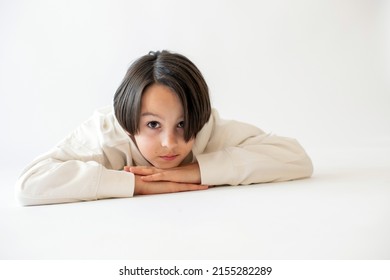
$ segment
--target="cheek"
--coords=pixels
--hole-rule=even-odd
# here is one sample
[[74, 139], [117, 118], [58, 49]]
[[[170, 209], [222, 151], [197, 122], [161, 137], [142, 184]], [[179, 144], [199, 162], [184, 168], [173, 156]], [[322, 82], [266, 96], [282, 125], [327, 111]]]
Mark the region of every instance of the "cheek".
[[139, 136], [135, 136], [136, 143], [139, 149], [144, 156], [153, 154], [155, 151], [157, 145], [156, 142], [157, 142], [155, 137], [141, 136], [140, 134]]
[[184, 144], [186, 151], [189, 152], [192, 150], [194, 142], [194, 140], [190, 140], [190, 141]]

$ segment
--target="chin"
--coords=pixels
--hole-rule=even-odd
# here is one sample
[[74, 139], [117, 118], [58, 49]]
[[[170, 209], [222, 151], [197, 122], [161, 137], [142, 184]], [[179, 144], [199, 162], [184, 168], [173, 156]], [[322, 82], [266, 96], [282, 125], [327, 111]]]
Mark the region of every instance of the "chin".
[[181, 162], [175, 163], [176, 162], [172, 162], [162, 163], [158, 162], [152, 165], [154, 166], [154, 167], [162, 169], [167, 169], [174, 168], [179, 166]]

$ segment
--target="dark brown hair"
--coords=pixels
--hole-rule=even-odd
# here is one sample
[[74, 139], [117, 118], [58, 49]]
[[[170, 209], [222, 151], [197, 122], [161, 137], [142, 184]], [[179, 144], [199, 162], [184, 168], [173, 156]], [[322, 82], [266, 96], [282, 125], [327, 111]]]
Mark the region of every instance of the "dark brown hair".
[[119, 123], [129, 134], [134, 135], [138, 133], [141, 108], [141, 103], [142, 95], [146, 88], [155, 83], [167, 86], [177, 94], [182, 104], [184, 113], [184, 140], [189, 141], [192, 137], [193, 139], [209, 119], [211, 114], [211, 108], [208, 87], [200, 71], [189, 59], [182, 55], [173, 53], [166, 51], [157, 51], [141, 57], [131, 64], [121, 84], [114, 95], [114, 107], [115, 115]]

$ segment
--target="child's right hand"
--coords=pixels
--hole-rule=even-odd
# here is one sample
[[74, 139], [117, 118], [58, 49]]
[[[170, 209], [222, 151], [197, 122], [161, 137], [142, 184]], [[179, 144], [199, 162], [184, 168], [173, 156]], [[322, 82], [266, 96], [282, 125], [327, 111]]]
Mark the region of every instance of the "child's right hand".
[[143, 176], [135, 175], [135, 180], [134, 195], [158, 194], [169, 193], [189, 191], [200, 190], [204, 190], [208, 189], [208, 186], [198, 184], [186, 183], [180, 183], [168, 181], [145, 181], [140, 178]]
[[124, 170], [132, 173], [136, 175], [140, 175], [143, 181], [153, 182], [162, 181], [169, 181], [173, 182], [182, 183], [201, 184], [201, 175], [199, 165], [197, 162], [177, 167], [166, 169], [162, 169], [151, 166], [125, 166]]

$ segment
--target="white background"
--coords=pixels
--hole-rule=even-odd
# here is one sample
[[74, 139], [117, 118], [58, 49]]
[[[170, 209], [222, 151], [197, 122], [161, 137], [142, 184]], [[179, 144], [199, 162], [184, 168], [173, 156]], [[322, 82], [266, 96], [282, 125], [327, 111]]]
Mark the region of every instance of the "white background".
[[[377, 0], [252, 0], [218, 1], [209, 0], [67, 1], [0, 0], [0, 187], [0, 258], [63, 259], [135, 258], [246, 259], [389, 259], [389, 223], [390, 109], [390, 2]], [[151, 50], [167, 49], [185, 54], [199, 66], [210, 86], [213, 105], [220, 111], [222, 117], [251, 122], [268, 132], [298, 138], [314, 161], [315, 175], [308, 180], [235, 188], [213, 188], [206, 192], [184, 193], [128, 199], [54, 205], [49, 207], [17, 207], [13, 195], [13, 186], [17, 176], [34, 157], [48, 150], [90, 115], [94, 109], [111, 104], [113, 95], [132, 61]], [[343, 269], [362, 276], [372, 271], [372, 279], [378, 278], [378, 268], [354, 262], [355, 269], [341, 262]], [[275, 265], [275, 277], [284, 273], [303, 276], [294, 263], [288, 262], [286, 270]], [[323, 279], [335, 271], [333, 266], [322, 268], [309, 263], [302, 271], [321, 271]], [[31, 266], [18, 264], [20, 274], [32, 272], [42, 278]], [[5, 270], [17, 271], [17, 267], [4, 264]], [[108, 275], [117, 275], [117, 265]]]
[[265, 1], [256, 0], [224, 1], [197, 0], [131, 1], [46, 1], [0, 0], [0, 65], [1, 167], [3, 171], [11, 167], [20, 170], [36, 156], [48, 150], [90, 115], [98, 107], [112, 104], [112, 97], [131, 62], [151, 50], [166, 49], [187, 55], [202, 71], [210, 87], [213, 104], [224, 118], [232, 118], [255, 124], [265, 131], [298, 139], [311, 155], [318, 149], [338, 147], [388, 147], [390, 142], [390, 97], [389, 84], [390, 30], [389, 25], [390, 13], [388, 1], [372, 0], [287, 0]]

